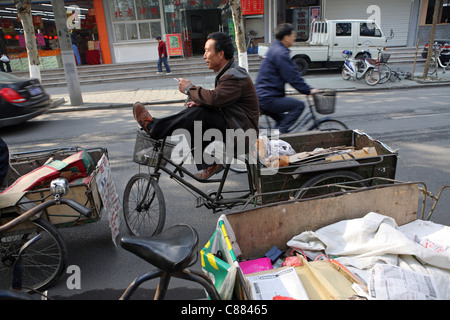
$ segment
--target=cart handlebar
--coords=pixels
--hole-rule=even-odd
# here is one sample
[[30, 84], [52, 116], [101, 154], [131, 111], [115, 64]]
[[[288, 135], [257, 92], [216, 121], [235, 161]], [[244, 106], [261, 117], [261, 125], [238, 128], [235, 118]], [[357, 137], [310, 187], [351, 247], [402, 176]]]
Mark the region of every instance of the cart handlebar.
[[[86, 217], [90, 217], [92, 214], [92, 210], [72, 199], [61, 198], [63, 195], [67, 194], [68, 188], [67, 181], [61, 183], [61, 179], [57, 179], [59, 183], [54, 186], [58, 187], [51, 191], [54, 195], [54, 198], [50, 200], [43, 202], [24, 213], [13, 219], [5, 224], [0, 226], [0, 233], [4, 232], [31, 218], [39, 213], [44, 210], [54, 205], [58, 205], [63, 204], [68, 206], [75, 210]], [[52, 188], [54, 185], [52, 180], [52, 182]]]

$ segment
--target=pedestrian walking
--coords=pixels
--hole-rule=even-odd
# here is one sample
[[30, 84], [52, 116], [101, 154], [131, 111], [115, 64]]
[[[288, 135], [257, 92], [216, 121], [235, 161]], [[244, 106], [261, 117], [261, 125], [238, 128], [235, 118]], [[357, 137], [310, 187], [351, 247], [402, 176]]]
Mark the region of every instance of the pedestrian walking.
[[78, 33], [72, 30], [70, 30], [72, 46], [74, 54], [76, 61], [77, 66], [81, 65], [81, 59], [78, 47], [78, 43], [79, 41], [78, 37]]
[[6, 64], [6, 72], [12, 72], [10, 64], [10, 60], [8, 56], [8, 53], [4, 37], [5, 37], [5, 35], [2, 29], [0, 29], [0, 71], [5, 72], [4, 64], [5, 66]]
[[158, 52], [159, 58], [157, 63], [158, 69], [157, 75], [162, 73], [162, 63], [164, 63], [167, 75], [172, 73], [169, 65], [167, 59], [167, 47], [165, 43], [161, 38], [162, 37], [155, 37], [158, 42]]

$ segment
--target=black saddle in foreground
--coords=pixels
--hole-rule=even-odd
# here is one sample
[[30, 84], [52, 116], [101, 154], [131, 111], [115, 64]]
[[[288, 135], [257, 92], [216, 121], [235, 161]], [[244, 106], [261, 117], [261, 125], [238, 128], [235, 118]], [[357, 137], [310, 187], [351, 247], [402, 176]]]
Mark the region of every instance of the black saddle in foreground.
[[197, 231], [188, 225], [180, 224], [168, 228], [161, 233], [151, 237], [145, 238], [141, 237], [127, 236], [122, 237], [120, 241], [122, 247], [126, 250], [133, 253], [159, 269], [168, 272], [176, 272], [181, 271], [189, 265], [196, 255], [199, 243], [199, 239]]

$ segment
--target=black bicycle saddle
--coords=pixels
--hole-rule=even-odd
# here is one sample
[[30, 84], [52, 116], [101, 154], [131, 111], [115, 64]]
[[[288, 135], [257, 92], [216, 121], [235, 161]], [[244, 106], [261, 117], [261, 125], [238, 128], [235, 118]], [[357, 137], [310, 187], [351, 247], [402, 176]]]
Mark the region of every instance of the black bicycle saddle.
[[168, 272], [176, 272], [185, 269], [191, 262], [197, 252], [199, 241], [197, 231], [188, 225], [180, 224], [168, 228], [159, 234], [148, 238], [131, 236], [125, 236], [120, 239], [121, 246], [126, 250], [133, 253], [161, 270]]

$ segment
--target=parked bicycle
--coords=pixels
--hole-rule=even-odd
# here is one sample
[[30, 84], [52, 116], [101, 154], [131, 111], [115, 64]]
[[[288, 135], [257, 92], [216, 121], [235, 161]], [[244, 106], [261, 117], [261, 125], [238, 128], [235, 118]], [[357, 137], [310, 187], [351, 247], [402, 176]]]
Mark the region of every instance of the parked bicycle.
[[345, 49], [342, 53], [344, 58], [346, 59], [342, 68], [341, 76], [345, 80], [349, 80], [352, 78], [356, 80], [360, 80], [364, 78], [368, 85], [373, 86], [379, 83], [380, 79], [380, 74], [376, 66], [370, 63], [366, 55], [360, 55], [361, 58], [350, 58], [353, 54], [353, 52]]
[[393, 82], [400, 81], [403, 79], [411, 79], [412, 75], [411, 72], [407, 72], [399, 71], [399, 69], [396, 70], [392, 70], [391, 75], [389, 79]]
[[434, 52], [434, 56], [431, 57], [430, 62], [428, 73], [428, 75], [432, 75], [436, 73], [436, 71], [439, 67], [444, 69], [443, 70], [443, 74], [444, 72], [445, 74], [446, 70], [450, 70], [450, 48], [449, 44], [445, 43], [444, 45], [439, 44], [436, 41], [433, 47]]
[[[328, 90], [321, 90], [319, 93], [312, 95], [312, 100], [310, 96], [307, 96], [307, 107], [301, 115], [291, 127], [289, 130], [290, 133], [304, 131], [318, 130], [325, 131], [345, 130], [349, 128], [341, 121], [327, 117], [319, 118], [316, 113], [325, 115], [335, 113], [336, 95], [336, 90], [326, 89]], [[276, 129], [276, 125], [273, 119], [270, 118], [270, 114], [265, 113], [261, 113], [263, 117], [260, 122], [260, 129], [265, 129], [269, 130]]]
[[390, 54], [385, 53], [384, 54], [380, 48], [377, 48], [378, 52], [377, 60], [372, 59], [371, 54], [369, 51], [364, 51], [367, 56], [369, 62], [373, 65], [375, 65], [377, 70], [378, 70], [380, 77], [379, 84], [382, 84], [389, 80], [392, 72], [390, 68], [387, 64], [388, 61], [390, 57]]

